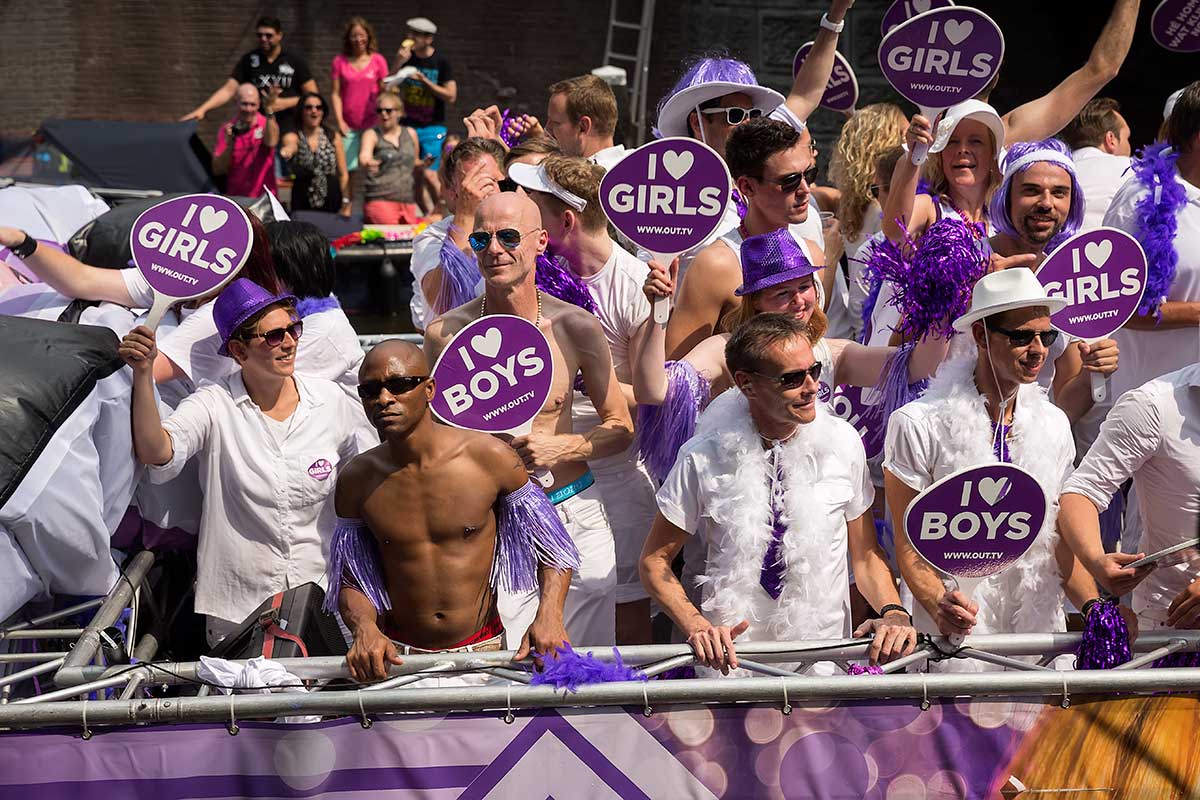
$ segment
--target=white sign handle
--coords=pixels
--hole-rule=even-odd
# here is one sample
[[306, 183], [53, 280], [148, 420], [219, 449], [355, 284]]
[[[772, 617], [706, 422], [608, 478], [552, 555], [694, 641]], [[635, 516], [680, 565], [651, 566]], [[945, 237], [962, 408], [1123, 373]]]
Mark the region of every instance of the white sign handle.
[[1108, 397], [1109, 378], [1097, 372], [1091, 372], [1091, 388], [1093, 401], [1096, 403], [1103, 403]]
[[174, 298], [155, 292], [154, 297], [154, 301], [145, 323], [146, 327], [153, 331], [156, 330], [166, 312], [176, 300]]
[[[923, 143], [918, 143], [914, 148], [911, 154], [911, 163], [920, 167], [927, 159], [930, 146]], [[936, 121], [937, 116], [944, 109], [931, 109], [921, 106], [919, 108], [920, 114], [930, 121], [931, 127], [931, 133], [936, 140], [936, 130], [937, 126]]]
[[[958, 576], [948, 576], [943, 579], [943, 584], [947, 592], [959, 591], [965, 595], [968, 599], [972, 599], [977, 588], [986, 578]], [[952, 634], [946, 638], [956, 648], [960, 646], [964, 640], [964, 636], [959, 634]]]
[[[665, 327], [669, 321], [671, 309], [671, 298], [665, 297], [655, 298], [653, 305], [653, 318], [655, 323]], [[664, 266], [669, 275], [671, 263], [680, 255], [679, 253], [673, 254], [657, 253], [651, 252], [650, 254], [653, 260]]]
[[[538, 470], [533, 473], [533, 476], [543, 488], [548, 488], [552, 486], [554, 482], [554, 477], [551, 471], [547, 470]], [[514, 437], [530, 434], [532, 430], [532, 419], [510, 432]]]

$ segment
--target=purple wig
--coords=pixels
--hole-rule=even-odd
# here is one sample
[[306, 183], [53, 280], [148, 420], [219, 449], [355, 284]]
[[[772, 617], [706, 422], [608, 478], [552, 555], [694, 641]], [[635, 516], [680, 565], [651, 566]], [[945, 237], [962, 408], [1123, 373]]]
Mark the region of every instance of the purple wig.
[[[672, 89], [667, 92], [659, 101], [656, 111], [660, 114], [665, 103], [678, 92], [698, 84], [718, 81], [736, 83], [752, 86], [759, 86], [757, 78], [751, 67], [743, 61], [727, 57], [711, 56], [702, 56], [689, 61], [684, 72]], [[661, 138], [661, 134], [656, 128], [653, 132], [656, 138]]]
[[1036, 142], [1017, 142], [1008, 149], [1003, 165], [1004, 177], [1001, 185], [991, 198], [988, 217], [995, 229], [1014, 238], [1020, 237], [1010, 217], [1010, 197], [1013, 180], [1035, 163], [1041, 163], [1043, 159], [1035, 159], [1014, 170], [1009, 166], [1039, 151], [1048, 152], [1045, 161], [1061, 167], [1069, 174], [1071, 182], [1071, 203], [1067, 218], [1061, 230], [1046, 244], [1045, 251], [1049, 253], [1080, 230], [1084, 215], [1084, 196], [1077, 179], [1070, 148], [1056, 137]]

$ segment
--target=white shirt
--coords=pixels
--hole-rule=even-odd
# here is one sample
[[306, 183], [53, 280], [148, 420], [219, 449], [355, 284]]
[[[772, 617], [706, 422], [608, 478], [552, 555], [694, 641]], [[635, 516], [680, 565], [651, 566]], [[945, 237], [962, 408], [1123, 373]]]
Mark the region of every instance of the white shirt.
[[[1111, 376], [1114, 397], [1167, 373], [1200, 361], [1200, 330], [1189, 328], [1164, 330], [1136, 331], [1124, 328], [1114, 336], [1121, 351], [1120, 368]], [[1167, 295], [1168, 301], [1200, 302], [1200, 189], [1181, 178], [1187, 197], [1187, 202], [1177, 215], [1177, 235], [1174, 243], [1178, 258], [1175, 279]], [[1137, 178], [1130, 178], [1117, 192], [1104, 219], [1104, 225], [1119, 228], [1137, 237], [1137, 213], [1134, 204], [1147, 193]]]
[[339, 465], [374, 443], [361, 438], [354, 406], [340, 387], [329, 381], [294, 376], [300, 402], [288, 421], [288, 434], [281, 447], [276, 441], [261, 410], [249, 399], [240, 371], [217, 384], [204, 385], [184, 400], [162, 424], [172, 439], [173, 455], [167, 464], [148, 468], [152, 484], [162, 484], [179, 474], [190, 457], [198, 455], [204, 500], [199, 536], [195, 611], [229, 621], [240, 622], [271, 594], [311, 581], [324, 583], [329, 542], [335, 523], [333, 496]]
[[[1149, 554], [1189, 539], [1195, 541], [1200, 503], [1200, 363], [1164, 375], [1122, 395], [1109, 413], [1087, 455], [1063, 488], [1063, 493], [1077, 493], [1090, 499], [1100, 510], [1106, 509], [1114, 492], [1131, 476], [1134, 480], [1143, 530], [1141, 550]], [[1156, 568], [1134, 591], [1134, 611], [1159, 626], [1165, 623], [1168, 606], [1193, 578], [1200, 577], [1200, 554], [1193, 552], [1189, 563]]]
[[153, 289], [137, 267], [129, 267], [118, 270], [131, 299], [133, 308], [150, 308], [153, 304], [154, 296]]
[[[441, 248], [454, 222], [454, 216], [449, 216], [425, 228], [416, 238], [413, 243], [413, 253], [410, 260], [410, 271], [413, 278], [412, 297], [410, 301], [410, 309], [414, 326], [423, 332], [437, 316], [429, 300], [425, 297], [421, 282], [425, 275], [441, 265]], [[477, 288], [482, 291], [482, 277], [480, 277]]]
[[1100, 227], [1103, 223], [1105, 215], [1114, 196], [1130, 175], [1129, 168], [1131, 161], [1130, 157], [1109, 154], [1096, 147], [1083, 147], [1072, 152], [1077, 180], [1085, 201], [1084, 219], [1080, 231], [1087, 231]]
[[624, 158], [629, 151], [622, 145], [614, 145], [614, 146], [600, 150], [590, 156], [587, 160], [603, 167], [606, 171], [611, 169]]

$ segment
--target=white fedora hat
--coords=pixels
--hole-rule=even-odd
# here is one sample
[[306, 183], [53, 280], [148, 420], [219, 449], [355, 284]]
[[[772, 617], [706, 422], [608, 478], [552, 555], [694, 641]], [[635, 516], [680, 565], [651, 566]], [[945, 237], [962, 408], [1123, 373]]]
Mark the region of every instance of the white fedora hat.
[[730, 94], [741, 93], [749, 96], [753, 107], [762, 110], [764, 117], [784, 102], [785, 98], [777, 91], [758, 85], [750, 85], [727, 81], [713, 81], [693, 85], [674, 94], [663, 105], [658, 115], [657, 127], [663, 137], [691, 137], [691, 132], [688, 126], [688, 116], [701, 104]]
[[945, 149], [953, 132], [964, 119], [971, 119], [981, 122], [992, 131], [995, 141], [994, 155], [998, 156], [1004, 146], [1005, 130], [1002, 119], [991, 105], [974, 99], [969, 99], [947, 109], [938, 124], [936, 136], [928, 151], [935, 154]]
[[987, 274], [974, 285], [970, 309], [952, 323], [958, 332], [968, 332], [973, 323], [986, 317], [1013, 309], [1033, 307], [1047, 307], [1052, 315], [1068, 305], [1065, 299], [1048, 296], [1032, 270], [1021, 266]]

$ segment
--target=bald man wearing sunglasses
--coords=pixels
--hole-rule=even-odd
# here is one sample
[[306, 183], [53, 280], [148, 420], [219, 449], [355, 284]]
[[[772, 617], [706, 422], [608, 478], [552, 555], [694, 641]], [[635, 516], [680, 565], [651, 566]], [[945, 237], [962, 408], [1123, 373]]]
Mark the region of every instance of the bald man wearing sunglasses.
[[[612, 644], [615, 639], [616, 572], [613, 534], [587, 461], [623, 453], [632, 441], [632, 419], [613, 366], [612, 354], [599, 321], [593, 314], [542, 292], [535, 285], [535, 257], [546, 249], [547, 237], [537, 205], [523, 193], [504, 192], [487, 197], [478, 207], [469, 239], [484, 280], [484, 294], [436, 319], [426, 330], [425, 351], [432, 364], [453, 335], [472, 321], [488, 314], [517, 315], [535, 324], [547, 338], [553, 355], [554, 380], [548, 402], [534, 421], [531, 434], [515, 437], [510, 443], [530, 472], [551, 471], [554, 483], [547, 491], [581, 553], [581, 568], [574, 574], [564, 610], [567, 631], [573, 643], [583, 646]], [[600, 421], [588, 430], [574, 431], [572, 417], [572, 386], [579, 373]], [[531, 620], [537, 597], [529, 595], [501, 612], [511, 619], [510, 632]]]

